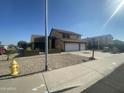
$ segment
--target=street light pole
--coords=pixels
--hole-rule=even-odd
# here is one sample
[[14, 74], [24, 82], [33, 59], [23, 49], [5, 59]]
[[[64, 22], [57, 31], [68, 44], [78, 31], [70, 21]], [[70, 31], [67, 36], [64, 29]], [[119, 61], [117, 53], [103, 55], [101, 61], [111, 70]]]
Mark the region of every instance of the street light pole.
[[48, 32], [48, 0], [45, 0], [45, 71], [49, 70], [48, 69], [48, 34], [47, 36]]

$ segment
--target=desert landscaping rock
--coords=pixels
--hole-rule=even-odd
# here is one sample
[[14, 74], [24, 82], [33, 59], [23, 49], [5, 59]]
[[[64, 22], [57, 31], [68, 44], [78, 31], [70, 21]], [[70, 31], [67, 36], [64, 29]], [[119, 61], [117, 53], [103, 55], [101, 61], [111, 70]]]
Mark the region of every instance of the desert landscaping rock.
[[[52, 70], [61, 68], [77, 64], [83, 63], [85, 61], [83, 60], [88, 60], [88, 57], [86, 57], [70, 54], [49, 54], [48, 57], [48, 70]], [[45, 63], [45, 55], [37, 55], [39, 56], [24, 57], [16, 58], [17, 63], [18, 61], [19, 67], [20, 75], [25, 75], [39, 72], [44, 71], [45, 67], [44, 69], [45, 65], [44, 67]], [[0, 71], [0, 73], [1, 71], [0, 76], [3, 75], [9, 74], [11, 73], [10, 71], [10, 67], [9, 69], [10, 64], [12, 61], [11, 59], [9, 62], [5, 61], [5, 62], [0, 61], [0, 65], [1, 64], [5, 65], [1, 67], [3, 68], [5, 67], [8, 69], [4, 69]]]

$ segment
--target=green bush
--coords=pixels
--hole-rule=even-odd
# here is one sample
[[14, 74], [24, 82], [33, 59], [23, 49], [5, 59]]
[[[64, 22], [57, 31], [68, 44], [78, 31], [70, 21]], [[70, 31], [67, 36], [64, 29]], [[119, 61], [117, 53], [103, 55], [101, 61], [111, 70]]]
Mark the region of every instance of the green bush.
[[103, 52], [110, 52], [110, 48], [108, 47], [104, 47]]
[[113, 47], [111, 51], [111, 53], [116, 54], [116, 53], [120, 53], [120, 51], [117, 47]]
[[[106, 48], [105, 46], [103, 52], [107, 52], [116, 53], [120, 53], [124, 52], [124, 42], [119, 40], [113, 40], [113, 42], [107, 45], [106, 44]], [[107, 50], [107, 48], [108, 48], [108, 49]]]
[[29, 47], [25, 50], [29, 51], [32, 51], [31, 47]]
[[49, 49], [49, 53], [60, 53], [62, 51], [59, 49]]
[[16, 50], [6, 50], [5, 54], [8, 55], [16, 53]]
[[27, 57], [25, 56], [30, 56], [39, 55], [39, 51], [35, 50], [30, 50], [32, 51], [26, 50], [25, 49], [24, 54], [23, 56]]

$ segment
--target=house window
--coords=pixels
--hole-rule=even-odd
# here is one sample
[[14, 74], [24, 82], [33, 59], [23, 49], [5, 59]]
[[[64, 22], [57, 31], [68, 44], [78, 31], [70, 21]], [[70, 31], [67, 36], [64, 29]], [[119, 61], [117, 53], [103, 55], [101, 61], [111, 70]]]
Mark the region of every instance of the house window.
[[63, 38], [70, 38], [69, 34], [63, 34]]

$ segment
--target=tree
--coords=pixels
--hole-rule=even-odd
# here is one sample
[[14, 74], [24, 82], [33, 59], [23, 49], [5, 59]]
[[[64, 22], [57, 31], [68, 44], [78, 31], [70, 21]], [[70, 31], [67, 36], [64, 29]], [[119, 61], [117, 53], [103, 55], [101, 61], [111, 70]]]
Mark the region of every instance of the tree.
[[124, 42], [119, 40], [114, 40], [113, 43], [114, 43], [114, 47], [118, 48], [120, 51], [120, 52], [124, 52]]
[[8, 49], [12, 50], [16, 50], [17, 47], [15, 45], [11, 44], [9, 46], [8, 44]]
[[124, 42], [119, 40], [112, 40], [114, 41], [106, 46], [106, 47], [110, 47], [109, 48], [112, 53], [119, 53], [124, 52]]
[[19, 48], [23, 48], [25, 50], [28, 46], [27, 42], [25, 41], [19, 41], [18, 44], [17, 44]]

